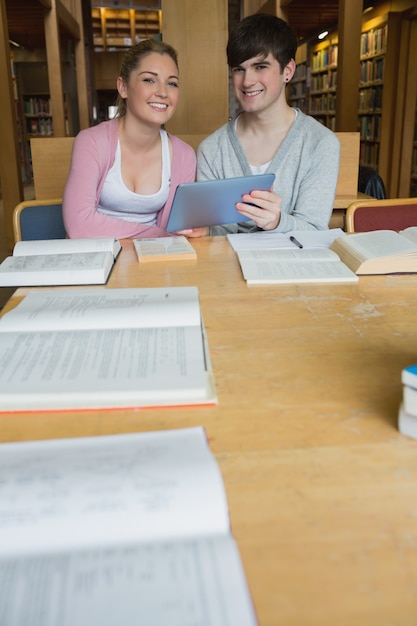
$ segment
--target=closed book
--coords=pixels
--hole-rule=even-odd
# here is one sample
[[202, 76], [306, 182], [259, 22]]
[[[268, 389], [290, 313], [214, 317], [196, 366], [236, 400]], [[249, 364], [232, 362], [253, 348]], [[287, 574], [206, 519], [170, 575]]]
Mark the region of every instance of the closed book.
[[403, 401], [404, 409], [408, 414], [417, 416], [417, 389], [404, 384], [403, 389]]
[[412, 438], [417, 439], [417, 416], [409, 414], [405, 409], [403, 404], [399, 408], [398, 423], [398, 428], [400, 433], [407, 436]]
[[403, 384], [417, 389], [417, 364], [415, 364], [407, 367], [402, 370], [401, 379]]

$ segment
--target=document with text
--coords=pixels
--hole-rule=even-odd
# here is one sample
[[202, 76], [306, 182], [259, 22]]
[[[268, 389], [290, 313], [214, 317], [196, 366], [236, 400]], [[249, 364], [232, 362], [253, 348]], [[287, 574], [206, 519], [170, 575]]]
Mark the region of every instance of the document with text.
[[101, 238], [93, 239], [34, 240], [20, 241], [15, 244], [12, 256], [7, 257], [0, 265], [0, 286], [42, 286], [65, 285], [84, 285], [105, 284], [113, 267], [116, 258], [121, 250], [121, 244], [117, 239], [107, 238]]
[[34, 615], [42, 615], [41, 626], [114, 626], [115, 622], [126, 626], [149, 625], [180, 626], [199, 624], [207, 626], [255, 626], [256, 620], [238, 549], [230, 530], [226, 496], [219, 468], [208, 446], [203, 427], [168, 431], [4, 444], [0, 446], [0, 616], [7, 626], [34, 624]]
[[201, 314], [197, 287], [179, 287], [175, 288], [121, 289], [85, 289], [30, 292], [16, 308], [6, 313], [0, 320], [0, 411], [77, 409], [194, 404], [213, 404], [217, 402], [207, 341]]

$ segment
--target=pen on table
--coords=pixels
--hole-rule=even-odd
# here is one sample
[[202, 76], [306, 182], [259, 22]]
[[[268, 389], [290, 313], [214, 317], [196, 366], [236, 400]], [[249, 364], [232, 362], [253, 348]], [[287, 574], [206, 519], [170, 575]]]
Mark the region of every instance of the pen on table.
[[303, 244], [300, 243], [294, 236], [290, 236], [289, 238], [291, 242], [295, 244], [299, 249], [303, 248]]

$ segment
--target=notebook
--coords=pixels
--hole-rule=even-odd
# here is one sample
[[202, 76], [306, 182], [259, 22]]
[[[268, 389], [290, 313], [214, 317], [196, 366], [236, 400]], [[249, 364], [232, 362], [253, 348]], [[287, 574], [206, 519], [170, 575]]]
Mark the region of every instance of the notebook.
[[167, 228], [167, 232], [174, 232], [186, 229], [248, 221], [248, 219], [239, 213], [235, 207], [236, 203], [241, 201], [242, 195], [247, 194], [254, 190], [270, 190], [275, 178], [275, 173], [265, 174], [181, 184], [176, 189]]

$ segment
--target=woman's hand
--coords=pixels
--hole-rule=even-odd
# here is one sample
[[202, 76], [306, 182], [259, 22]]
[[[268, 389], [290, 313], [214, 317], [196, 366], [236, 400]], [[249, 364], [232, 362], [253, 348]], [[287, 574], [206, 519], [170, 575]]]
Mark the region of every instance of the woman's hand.
[[209, 227], [198, 227], [200, 228], [188, 229], [180, 231], [177, 232], [178, 235], [183, 235], [190, 238], [196, 238], [206, 236], [210, 235], [209, 234]]
[[254, 190], [250, 194], [242, 195], [242, 201], [236, 204], [237, 210], [243, 215], [253, 220], [258, 227], [264, 230], [273, 230], [279, 225], [281, 214], [281, 208], [280, 210], [281, 198], [277, 194], [271, 191]]

